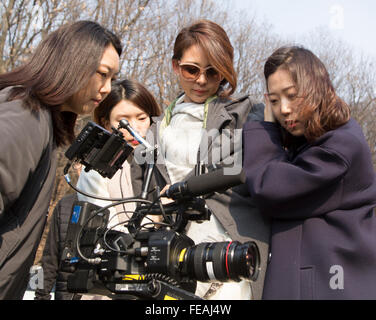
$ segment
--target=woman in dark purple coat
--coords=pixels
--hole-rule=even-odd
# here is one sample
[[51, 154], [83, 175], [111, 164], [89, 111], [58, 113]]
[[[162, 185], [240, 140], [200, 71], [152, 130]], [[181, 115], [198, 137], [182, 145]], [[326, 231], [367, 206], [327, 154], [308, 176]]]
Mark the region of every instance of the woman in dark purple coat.
[[308, 50], [298, 47], [286, 47], [279, 49], [268, 58], [264, 70], [267, 85], [265, 122], [247, 122], [244, 128], [244, 167], [247, 177], [247, 185], [251, 195], [263, 214], [272, 218], [271, 252], [266, 276], [263, 299], [376, 299], [376, 218], [373, 210], [376, 205], [376, 180], [369, 147], [358, 124], [350, 116], [349, 107], [336, 94], [323, 63]]

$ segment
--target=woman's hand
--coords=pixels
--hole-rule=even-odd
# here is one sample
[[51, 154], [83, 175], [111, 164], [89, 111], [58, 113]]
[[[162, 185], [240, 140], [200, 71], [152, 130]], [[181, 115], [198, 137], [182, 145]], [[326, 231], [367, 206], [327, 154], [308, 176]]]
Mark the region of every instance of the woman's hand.
[[[173, 199], [169, 198], [165, 197], [167, 196], [162, 196], [164, 197], [161, 197], [162, 204], [166, 204], [174, 201]], [[164, 194], [166, 191], [167, 190], [168, 190], [171, 185], [169, 184], [168, 184], [161, 190], [160, 194]]]
[[264, 94], [265, 100], [264, 118], [264, 121], [271, 122], [276, 122], [276, 120], [273, 113], [271, 105], [268, 94], [266, 93]]

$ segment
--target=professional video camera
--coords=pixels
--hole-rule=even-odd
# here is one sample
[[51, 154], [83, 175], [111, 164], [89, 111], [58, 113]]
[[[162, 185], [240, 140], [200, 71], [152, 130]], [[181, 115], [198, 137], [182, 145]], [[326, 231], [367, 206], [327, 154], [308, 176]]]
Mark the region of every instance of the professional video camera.
[[[147, 200], [146, 197], [138, 197], [119, 199], [106, 199], [115, 201], [112, 204], [102, 208], [90, 203], [78, 201], [74, 203], [68, 229], [62, 258], [61, 269], [72, 274], [68, 276], [68, 291], [73, 292], [107, 295], [121, 299], [201, 299], [194, 295], [196, 282], [256, 280], [259, 269], [259, 253], [257, 245], [253, 242], [240, 243], [236, 241], [228, 242], [201, 243], [197, 245], [183, 231], [189, 221], [198, 221], [209, 220], [211, 213], [205, 202], [204, 195], [224, 190], [244, 182], [244, 174], [234, 175], [224, 175], [223, 168], [200, 176], [193, 176], [186, 181], [174, 184], [162, 195], [156, 189], [154, 201]], [[109, 219], [109, 208], [126, 202], [136, 202], [138, 205], [131, 219], [122, 224], [129, 229], [129, 234], [107, 227]], [[163, 222], [147, 221], [149, 217], [155, 215], [163, 216]], [[163, 205], [160, 198], [164, 195], [176, 201]], [[82, 162], [82, 152], [70, 157]], [[129, 130], [141, 143], [145, 141], [130, 128]], [[126, 120], [122, 120], [119, 127], [129, 127]], [[143, 187], [143, 194], [147, 194], [148, 182]], [[101, 172], [103, 165], [99, 170], [94, 165], [90, 168]], [[86, 145], [80, 149], [90, 149]]]
[[123, 139], [123, 135], [118, 129], [112, 128], [114, 133], [111, 133], [90, 120], [80, 133], [74, 142], [66, 152], [65, 155], [69, 160], [77, 161], [85, 166], [85, 172], [94, 169], [104, 177], [112, 178], [113, 176], [132, 152], [133, 148]]

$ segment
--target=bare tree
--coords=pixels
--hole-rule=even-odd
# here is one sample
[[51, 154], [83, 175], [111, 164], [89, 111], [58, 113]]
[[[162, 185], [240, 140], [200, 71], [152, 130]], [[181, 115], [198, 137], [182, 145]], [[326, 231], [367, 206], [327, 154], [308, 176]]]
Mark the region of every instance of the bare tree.
[[69, 7], [65, 1], [53, 0], [36, 1], [26, 0], [0, 0], [0, 13], [2, 24], [2, 28], [0, 34], [0, 72], [5, 72], [24, 62], [40, 40], [49, 32], [67, 21], [73, 21], [79, 17], [84, 6], [84, 1], [76, 0], [69, 1]]
[[[40, 40], [48, 33], [64, 23], [81, 19], [95, 20], [114, 31], [122, 39], [124, 50], [121, 59], [121, 77], [132, 78], [144, 83], [154, 94], [163, 108], [169, 104], [181, 89], [171, 67], [171, 60], [174, 39], [181, 28], [199, 19], [210, 19], [222, 25], [229, 35], [235, 50], [235, 65], [238, 76], [238, 86], [237, 91], [249, 93], [255, 101], [262, 101], [265, 88], [263, 76], [263, 65], [267, 57], [279, 46], [289, 44], [289, 39], [282, 39], [274, 34], [272, 26], [264, 22], [259, 23], [251, 13], [233, 12], [230, 1], [227, 5], [210, 0], [116, 0], [109, 1], [99, 0], [84, 1], [80, 0], [0, 0], [0, 15], [2, 19], [2, 28], [0, 32], [0, 72], [5, 72], [24, 62]], [[353, 49], [338, 40], [325, 30], [321, 29], [310, 35], [305, 36], [305, 42], [327, 65], [334, 84], [341, 97], [351, 106], [353, 115], [362, 125], [369, 143], [374, 153], [375, 138], [373, 116], [375, 112], [375, 62], [367, 57], [356, 57]]]
[[265, 91], [265, 82], [263, 72], [263, 66], [266, 59], [276, 48], [280, 46], [282, 42], [271, 32], [272, 26], [264, 22], [260, 23], [254, 17], [248, 18], [244, 13], [240, 13], [236, 20], [242, 23], [229, 28], [235, 52], [235, 66], [238, 76], [238, 87], [237, 91], [247, 93], [252, 97], [255, 102], [263, 102], [263, 95]]
[[334, 37], [326, 30], [318, 29], [307, 37], [305, 42], [312, 51], [323, 61], [327, 68], [334, 86], [338, 94], [351, 108], [351, 115], [362, 127], [363, 131], [372, 153], [374, 165], [376, 169], [376, 93], [375, 89], [376, 77], [376, 61], [361, 52], [358, 52], [348, 44]]
[[[279, 46], [293, 44], [291, 40], [281, 38], [274, 33], [273, 26], [265, 22], [259, 22], [251, 13], [235, 12], [231, 6], [231, 2], [217, 2], [213, 0], [105, 0], [0, 0], [0, 15], [2, 25], [0, 31], [0, 72], [7, 72], [25, 61], [41, 39], [64, 23], [79, 20], [94, 20], [112, 30], [121, 38], [123, 45], [120, 77], [134, 79], [144, 84], [155, 96], [162, 107], [168, 106], [181, 89], [171, 66], [174, 41], [180, 29], [199, 19], [209, 19], [223, 26], [229, 36], [235, 51], [235, 66], [238, 76], [237, 92], [249, 93], [255, 102], [262, 102], [265, 89], [265, 81], [263, 75], [263, 67], [267, 57]], [[303, 43], [323, 60], [328, 69], [337, 92], [351, 107], [352, 115], [361, 125], [372, 152], [374, 164], [376, 169], [376, 101], [375, 84], [376, 78], [375, 61], [368, 57], [359, 55], [349, 46], [335, 38], [327, 30], [319, 29], [313, 33], [305, 36]], [[51, 211], [58, 200], [66, 193], [72, 192], [63, 180], [62, 171], [66, 161], [64, 154], [66, 147], [59, 150], [56, 182], [51, 203]], [[78, 133], [90, 117], [80, 117], [76, 128]], [[78, 176], [73, 173], [73, 179]]]

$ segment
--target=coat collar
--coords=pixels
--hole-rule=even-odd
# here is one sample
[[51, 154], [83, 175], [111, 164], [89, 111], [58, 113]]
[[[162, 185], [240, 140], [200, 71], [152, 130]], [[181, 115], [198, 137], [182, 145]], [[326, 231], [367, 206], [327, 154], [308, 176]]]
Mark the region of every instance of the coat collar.
[[[230, 122], [233, 118], [229, 113], [228, 109], [235, 104], [246, 99], [249, 96], [247, 95], [236, 98], [225, 99], [223, 98], [218, 98], [213, 101], [209, 104], [208, 115], [207, 119], [206, 130], [209, 131], [213, 129], [221, 129], [225, 123]], [[156, 141], [159, 146], [159, 128], [164, 118], [164, 114], [163, 114], [159, 116], [152, 117], [152, 123], [149, 129], [151, 136], [154, 140], [154, 144]], [[170, 181], [166, 166], [163, 157], [160, 156], [156, 164], [156, 167], [160, 173], [167, 183], [170, 183]], [[208, 153], [212, 152], [211, 151], [211, 147], [212, 139], [210, 139], [208, 146]]]

